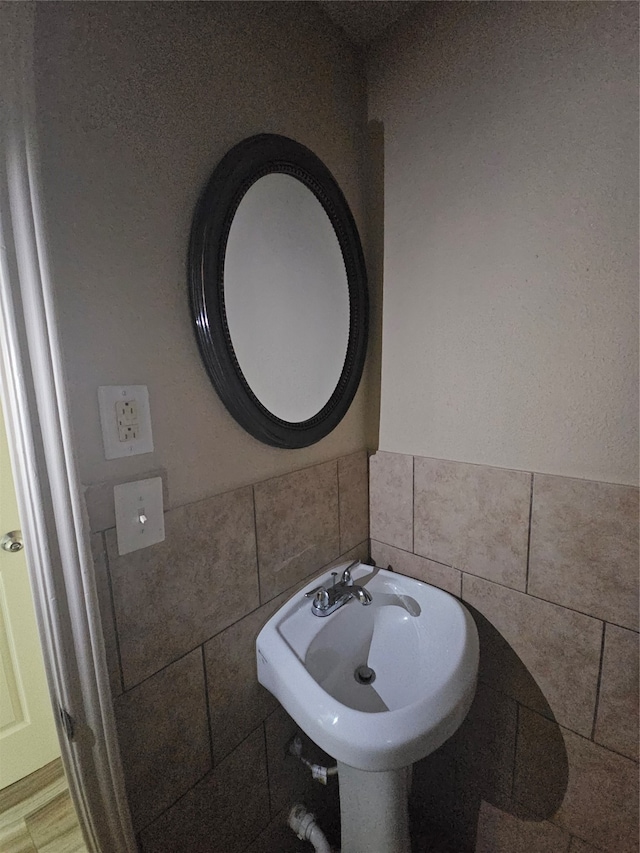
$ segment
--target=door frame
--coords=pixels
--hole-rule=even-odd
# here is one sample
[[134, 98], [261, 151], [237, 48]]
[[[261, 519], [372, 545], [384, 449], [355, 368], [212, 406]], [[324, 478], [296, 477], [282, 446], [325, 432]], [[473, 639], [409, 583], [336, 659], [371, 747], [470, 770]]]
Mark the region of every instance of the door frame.
[[47, 259], [45, 219], [42, 212], [37, 152], [34, 71], [34, 38], [37, 3], [0, 3], [0, 77], [3, 89], [0, 119], [0, 389], [20, 516], [27, 548], [27, 560], [50, 694], [57, 720], [61, 751], [71, 794], [90, 853], [126, 853], [137, 849], [128, 806], [118, 745], [93, 566], [89, 527], [75, 461], [52, 282]]

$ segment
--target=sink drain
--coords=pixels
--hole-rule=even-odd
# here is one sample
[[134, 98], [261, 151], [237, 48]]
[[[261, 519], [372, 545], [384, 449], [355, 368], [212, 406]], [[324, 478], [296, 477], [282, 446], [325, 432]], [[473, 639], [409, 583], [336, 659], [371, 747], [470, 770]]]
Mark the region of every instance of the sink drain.
[[376, 675], [374, 670], [366, 665], [359, 665], [354, 672], [354, 677], [357, 682], [361, 684], [368, 685], [375, 681]]

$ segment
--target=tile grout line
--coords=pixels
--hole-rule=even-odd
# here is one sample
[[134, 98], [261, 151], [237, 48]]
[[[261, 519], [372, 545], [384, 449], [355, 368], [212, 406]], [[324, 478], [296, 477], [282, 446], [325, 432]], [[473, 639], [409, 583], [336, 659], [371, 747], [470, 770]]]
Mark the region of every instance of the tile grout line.
[[215, 765], [213, 742], [213, 729], [211, 717], [211, 711], [209, 699], [208, 680], [204, 643], [201, 646], [201, 655], [203, 672], [204, 690], [204, 695], [207, 723], [211, 765], [211, 769], [213, 769]]
[[[245, 737], [240, 742], [235, 748], [222, 759], [215, 768], [211, 768], [198, 777], [194, 783], [185, 791], [178, 796], [175, 800], [170, 803], [155, 817], [146, 823], [136, 831], [136, 838], [140, 838], [143, 833], [157, 822], [162, 816], [166, 814], [183, 800], [210, 775], [214, 772], [237, 750], [251, 737], [254, 735], [259, 726], [262, 728], [264, 734], [264, 722], [257, 726]], [[266, 734], [265, 736], [265, 753], [266, 751]]]
[[371, 481], [372, 477], [371, 462], [374, 454], [367, 456], [367, 480], [368, 502], [368, 534], [370, 546], [369, 555], [371, 559], [371, 544], [373, 540], [372, 533], [372, 496]]
[[374, 537], [370, 537], [372, 542], [400, 551], [405, 554], [429, 561], [435, 563], [440, 566], [451, 569], [458, 572], [464, 571], [451, 564], [443, 563], [442, 561], [427, 557], [421, 554], [418, 554], [412, 551], [408, 551], [404, 548], [381, 540]]
[[271, 789], [271, 778], [269, 756], [267, 742], [267, 737], [266, 724], [271, 715], [268, 715], [262, 722], [261, 724], [263, 739], [266, 772], [267, 790], [269, 801], [269, 821], [274, 820], [274, 811], [272, 794]]
[[261, 837], [265, 833], [268, 831], [273, 821], [271, 814], [271, 806], [269, 802], [269, 818], [266, 825], [262, 826], [255, 834], [251, 836], [247, 843], [243, 846], [241, 851], [237, 853], [247, 853]]
[[370, 458], [369, 451], [365, 449], [366, 467], [366, 494], [367, 516], [368, 559], [371, 560], [371, 513], [370, 490]]
[[258, 586], [258, 596], [259, 606], [267, 602], [263, 602], [262, 597], [262, 593], [260, 569], [260, 563], [258, 539], [257, 516], [257, 511], [255, 489], [255, 484], [251, 484], [251, 488], [254, 526], [254, 535], [256, 559], [256, 570]]
[[182, 660], [200, 648], [217, 634], [216, 633], [202, 643], [198, 643], [187, 651], [180, 654], [145, 677], [131, 686], [125, 688], [124, 692], [118, 696], [114, 697], [114, 707], [116, 701], [128, 695], [151, 679], [168, 669], [168, 668]]
[[[443, 590], [461, 599], [462, 597], [462, 577], [463, 571], [453, 566], [415, 554], [397, 546], [374, 539], [369, 539], [369, 557], [371, 558], [374, 543], [378, 545], [400, 551], [405, 554], [429, 562], [433, 563], [439, 567], [451, 570], [457, 574], [457, 583], [458, 591], [454, 593], [440, 584], [430, 581], [426, 581], [414, 574], [400, 571], [391, 567], [390, 570], [398, 573], [407, 577], [417, 579]], [[387, 568], [392, 565], [389, 563]]]
[[336, 461], [336, 478], [337, 500], [337, 516], [338, 538], [338, 553], [342, 554], [342, 542], [341, 519], [341, 495], [339, 469], [339, 458]]
[[[122, 694], [113, 699], [117, 699], [131, 692], [152, 678], [187, 656], [214, 638], [219, 636], [227, 630], [231, 628], [239, 622], [255, 613], [263, 606], [267, 604], [298, 586], [302, 586], [309, 582], [313, 575], [322, 573], [324, 571], [336, 561], [330, 560], [321, 566], [314, 569], [309, 573], [269, 599], [251, 610], [245, 613], [233, 622], [216, 631], [202, 642], [197, 644], [185, 652], [181, 653], [177, 656], [148, 675], [135, 684], [125, 688]], [[355, 545], [350, 551], [359, 547], [369, 540], [365, 539]], [[341, 559], [342, 554], [335, 559]]]
[[198, 778], [187, 790], [182, 793], [174, 800], [164, 807], [161, 812], [135, 831], [136, 838], [141, 839], [143, 833], [156, 823], [160, 819], [183, 800], [214, 771], [210, 768]]
[[483, 582], [492, 584], [517, 594], [524, 595], [536, 601], [539, 601], [600, 622], [604, 624], [608, 624], [638, 634], [637, 630], [629, 627], [612, 621], [601, 616], [597, 616], [568, 606], [519, 589], [507, 585], [498, 581], [481, 576], [465, 570], [460, 570], [471, 578], [477, 579]]
[[514, 796], [516, 781], [517, 757], [518, 749], [520, 722], [520, 704], [516, 699], [516, 711], [515, 730], [514, 747], [511, 783], [509, 795], [512, 800]]
[[522, 590], [491, 578], [472, 572], [467, 569], [461, 569], [457, 567], [414, 552], [411, 552], [392, 543], [386, 542], [371, 536], [371, 542], [399, 550], [404, 553], [423, 558], [468, 575], [470, 578], [474, 578], [529, 597], [535, 600], [540, 601], [595, 620], [638, 634], [640, 633], [638, 628], [616, 621], [605, 615], [599, 615], [572, 607], [562, 602], [553, 600], [527, 590]]
[[416, 526], [416, 457], [412, 455], [412, 549], [411, 553], [415, 555]]
[[599, 707], [604, 661], [606, 630], [606, 623], [603, 622], [598, 676], [596, 684], [596, 695], [594, 707], [593, 718], [590, 740], [595, 743], [595, 734]]
[[[443, 563], [437, 563], [444, 567], [459, 571], [461, 575], [461, 597], [464, 597], [464, 584], [463, 579], [465, 574], [480, 580], [523, 595], [527, 595], [531, 598], [566, 610], [613, 626], [625, 630], [638, 634], [637, 630], [626, 625], [622, 625], [607, 619], [569, 607], [567, 605], [545, 599], [539, 596], [519, 590], [488, 578], [461, 570]], [[129, 693], [134, 689], [188, 655], [199, 646], [204, 644], [200, 643], [181, 654], [180, 654], [139, 681], [129, 686], [124, 685], [124, 677], [121, 671], [121, 678], [123, 690], [119, 696], [114, 696], [114, 700]], [[206, 642], [222, 633], [233, 625], [250, 615], [256, 612], [262, 604], [261, 604], [241, 616], [232, 623], [215, 632], [209, 637], [203, 642]], [[323, 571], [332, 561], [329, 562], [320, 567], [315, 569], [301, 580], [309, 579], [314, 573]], [[286, 589], [277, 594], [280, 595], [292, 588], [302, 581], [298, 581]], [[116, 624], [116, 644], [119, 653], [119, 639]], [[388, 543], [380, 542], [380, 544], [395, 548], [398, 547]], [[397, 548], [405, 553], [412, 554], [403, 549]], [[109, 572], [109, 584], [111, 588], [110, 570]], [[372, 539], [369, 542], [377, 542], [380, 540]], [[269, 601], [279, 596], [275, 595]], [[108, 566], [108, 555], [106, 555], [107, 563]], [[354, 547], [359, 547], [362, 542]]]
[[590, 736], [584, 734], [576, 730], [565, 724], [559, 723], [555, 718], [552, 711], [550, 716], [542, 712], [540, 709], [527, 704], [520, 699], [505, 691], [489, 681], [479, 677], [478, 682], [485, 687], [517, 703], [520, 709], [525, 709], [531, 713], [535, 714], [544, 720], [552, 724], [562, 731], [566, 731], [592, 744], [599, 749], [617, 756], [638, 766], [637, 760], [624, 753], [593, 740]]
[[533, 510], [534, 482], [534, 472], [529, 475], [531, 479], [530, 484], [530, 500], [528, 526], [527, 539], [527, 552], [526, 561], [525, 584], [525, 591], [528, 595], [529, 587], [530, 559], [531, 547], [532, 522]]
[[106, 541], [106, 531], [100, 534], [100, 540], [105, 560], [105, 564], [109, 594], [109, 603], [113, 620], [115, 640], [119, 679], [121, 692], [121, 696], [125, 691], [124, 673], [120, 640], [114, 596], [110, 562]]

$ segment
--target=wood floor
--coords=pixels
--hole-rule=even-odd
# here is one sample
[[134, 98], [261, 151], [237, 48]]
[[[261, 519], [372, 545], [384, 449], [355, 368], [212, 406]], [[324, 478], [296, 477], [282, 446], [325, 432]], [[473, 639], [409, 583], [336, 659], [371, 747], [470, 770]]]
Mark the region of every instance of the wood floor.
[[75, 812], [69, 793], [60, 758], [0, 792], [0, 853], [87, 853]]

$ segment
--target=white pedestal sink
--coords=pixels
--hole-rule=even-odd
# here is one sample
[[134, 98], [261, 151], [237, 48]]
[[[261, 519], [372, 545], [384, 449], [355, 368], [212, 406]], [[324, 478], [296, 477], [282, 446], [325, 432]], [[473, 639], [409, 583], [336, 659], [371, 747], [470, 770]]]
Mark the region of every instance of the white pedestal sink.
[[373, 596], [368, 607], [353, 599], [326, 617], [314, 616], [307, 593], [320, 585], [331, 586], [332, 578], [330, 571], [319, 576], [285, 603], [264, 626], [257, 639], [258, 680], [275, 696], [303, 731], [318, 745], [338, 761], [341, 805], [342, 853], [410, 853], [407, 811], [407, 777], [411, 764], [434, 751], [457, 730], [467, 713], [475, 692], [478, 663], [478, 639], [475, 624], [466, 608], [450, 594], [411, 578], [360, 563], [351, 569], [353, 580]]

